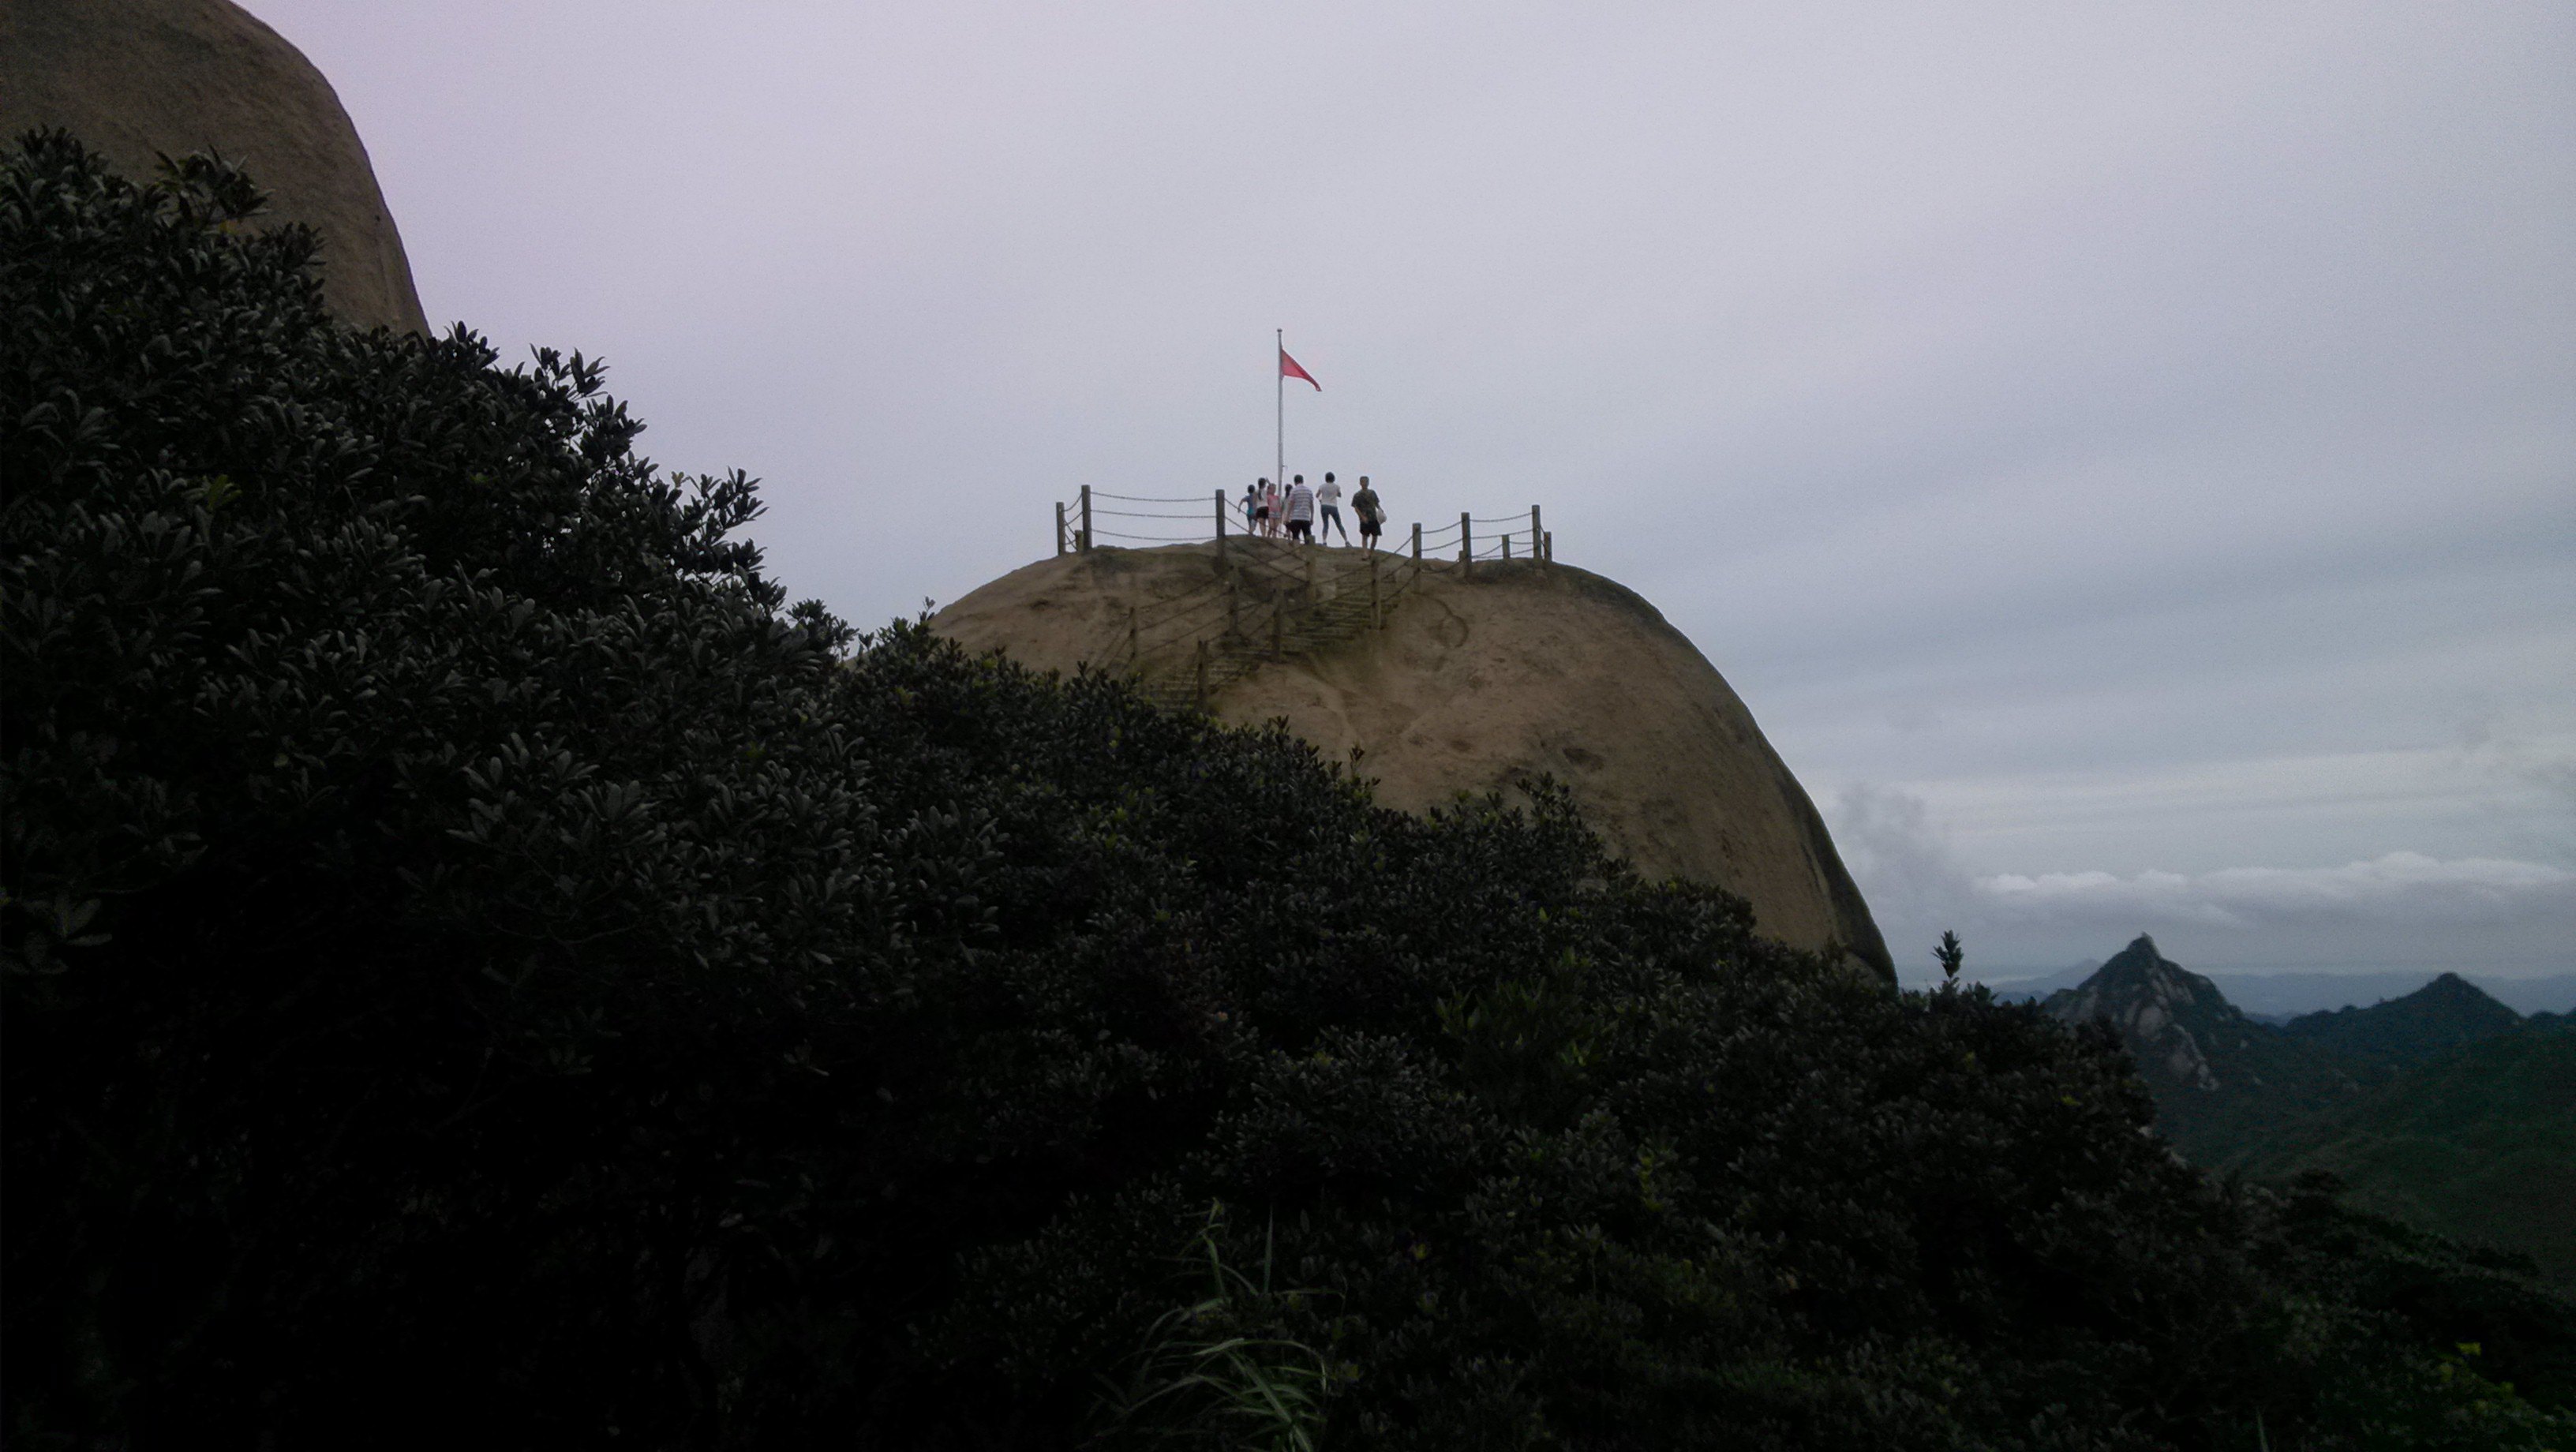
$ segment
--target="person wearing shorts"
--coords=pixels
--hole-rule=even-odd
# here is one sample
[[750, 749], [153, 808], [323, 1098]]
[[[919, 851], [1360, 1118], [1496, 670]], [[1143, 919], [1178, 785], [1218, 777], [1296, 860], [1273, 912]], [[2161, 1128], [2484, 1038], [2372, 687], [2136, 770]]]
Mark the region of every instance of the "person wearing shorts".
[[1343, 493], [1332, 472], [1326, 472], [1323, 486], [1315, 494], [1321, 513], [1314, 533], [1318, 543], [1328, 542], [1331, 532], [1340, 529], [1344, 545], [1350, 542], [1349, 534], [1340, 517], [1339, 503]]
[[1256, 485], [1246, 487], [1241, 502], [1244, 529], [1247, 534], [1257, 533], [1259, 520], [1259, 488], [1269, 482], [1265, 479], [1256, 481]]
[[1315, 492], [1305, 484], [1302, 475], [1296, 475], [1286, 503], [1287, 527], [1289, 536], [1298, 543], [1310, 543], [1315, 504]]
[[1275, 516], [1276, 490], [1267, 478], [1259, 480], [1259, 491], [1252, 504], [1255, 533], [1265, 537], [1273, 533], [1272, 522]]
[[1383, 508], [1379, 497], [1371, 487], [1368, 476], [1361, 476], [1358, 489], [1352, 497], [1353, 509], [1359, 520], [1362, 548], [1376, 549], [1382, 532]]

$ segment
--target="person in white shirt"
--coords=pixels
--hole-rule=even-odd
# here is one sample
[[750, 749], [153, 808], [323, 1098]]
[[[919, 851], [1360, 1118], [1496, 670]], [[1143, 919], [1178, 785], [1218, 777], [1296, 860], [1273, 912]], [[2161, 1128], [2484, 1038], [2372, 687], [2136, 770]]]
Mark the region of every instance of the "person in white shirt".
[[1331, 533], [1339, 529], [1344, 545], [1350, 544], [1350, 536], [1342, 521], [1338, 507], [1343, 492], [1331, 471], [1326, 473], [1322, 487], [1315, 493], [1320, 509], [1320, 519], [1314, 532], [1318, 543], [1328, 542]]
[[1288, 534], [1298, 543], [1310, 543], [1315, 504], [1315, 493], [1305, 482], [1302, 475], [1296, 475], [1288, 496], [1286, 512]]

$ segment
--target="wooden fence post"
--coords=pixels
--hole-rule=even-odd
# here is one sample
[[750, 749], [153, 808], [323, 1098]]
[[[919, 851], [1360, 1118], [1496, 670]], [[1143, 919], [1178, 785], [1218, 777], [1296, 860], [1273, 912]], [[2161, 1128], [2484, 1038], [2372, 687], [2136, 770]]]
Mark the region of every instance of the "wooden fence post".
[[1543, 546], [1544, 536], [1540, 506], [1534, 504], [1531, 508], [1532, 537], [1531, 556], [1543, 566], [1546, 560], [1545, 552]]
[[1462, 575], [1471, 577], [1473, 560], [1472, 533], [1472, 520], [1467, 512], [1461, 511], [1461, 532], [1462, 536], [1461, 553]]
[[1220, 563], [1224, 560], [1226, 549], [1226, 526], [1227, 496], [1223, 489], [1214, 490], [1215, 510], [1215, 556]]
[[1066, 513], [1064, 503], [1058, 500], [1054, 505], [1056, 544], [1056, 553], [1060, 556], [1068, 552]]
[[1545, 557], [1551, 564], [1553, 560], [1553, 548], [1552, 531], [1544, 536], [1544, 551]]
[[1091, 488], [1088, 484], [1081, 486], [1079, 506], [1080, 516], [1080, 528], [1077, 540], [1078, 549], [1086, 553], [1092, 548], [1093, 536]]
[[1412, 524], [1411, 535], [1411, 557], [1418, 562], [1422, 557], [1421, 528], [1420, 522]]

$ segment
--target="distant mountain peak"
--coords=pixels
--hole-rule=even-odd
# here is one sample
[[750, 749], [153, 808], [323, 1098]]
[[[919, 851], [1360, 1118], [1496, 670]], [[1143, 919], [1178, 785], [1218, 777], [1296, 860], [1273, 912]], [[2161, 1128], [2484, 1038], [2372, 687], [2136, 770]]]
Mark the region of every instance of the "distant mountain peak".
[[2142, 934], [2076, 988], [2052, 995], [2041, 1006], [2049, 1015], [2074, 1024], [2104, 1019], [2130, 1050], [2141, 1077], [2157, 1101], [2159, 1125], [2190, 1153], [2248, 1113], [2276, 1104], [2317, 1106], [2342, 1100], [2359, 1087], [2328, 1050], [2297, 1042], [2247, 1017], [2209, 980], [2163, 957], [2149, 935]]
[[2452, 1001], [2486, 1004], [2497, 1003], [2492, 997], [2454, 972], [2444, 971], [2411, 997], [2445, 999]]
[[2051, 996], [2043, 1006], [2051, 1015], [2072, 1023], [2105, 1018], [2128, 1044], [2145, 1074], [2168, 1085], [2214, 1092], [2224, 1082], [2212, 1058], [2246, 1046], [2260, 1029], [2234, 1008], [2208, 979], [2189, 972], [2159, 954], [2151, 937], [2143, 933], [2079, 986]]

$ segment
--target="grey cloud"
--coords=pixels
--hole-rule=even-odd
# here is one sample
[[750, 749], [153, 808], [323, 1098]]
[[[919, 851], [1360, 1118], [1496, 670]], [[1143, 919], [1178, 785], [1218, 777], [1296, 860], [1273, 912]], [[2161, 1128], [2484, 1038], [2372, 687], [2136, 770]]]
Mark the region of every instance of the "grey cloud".
[[1839, 854], [1878, 911], [1908, 913], [1962, 903], [1974, 889], [1974, 876], [1964, 867], [1933, 820], [1928, 802], [1910, 793], [1859, 783], [1846, 788], [1835, 801], [1830, 823]]

